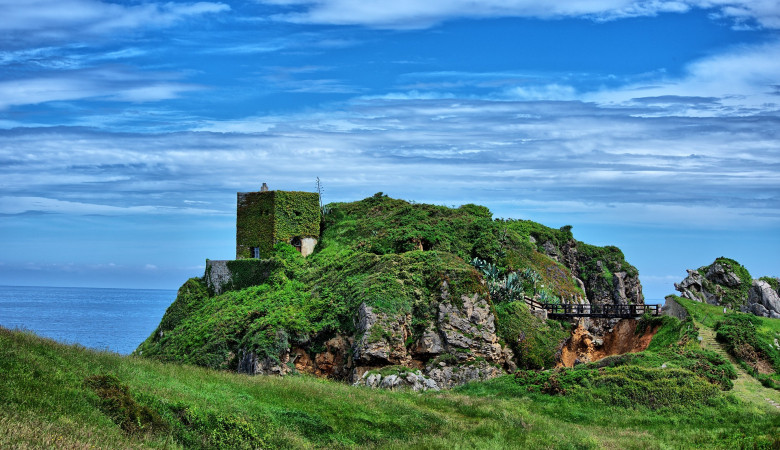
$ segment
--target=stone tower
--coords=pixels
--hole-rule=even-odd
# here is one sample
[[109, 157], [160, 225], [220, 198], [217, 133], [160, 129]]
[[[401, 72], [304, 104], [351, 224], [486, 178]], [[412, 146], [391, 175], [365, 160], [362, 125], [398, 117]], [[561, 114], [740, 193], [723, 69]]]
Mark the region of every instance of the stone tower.
[[320, 213], [319, 194], [310, 192], [286, 191], [269, 190], [265, 182], [260, 192], [237, 192], [236, 245], [236, 259], [259, 258], [271, 257], [275, 243], [286, 242], [292, 245], [305, 256], [312, 253], [319, 238], [320, 224]]

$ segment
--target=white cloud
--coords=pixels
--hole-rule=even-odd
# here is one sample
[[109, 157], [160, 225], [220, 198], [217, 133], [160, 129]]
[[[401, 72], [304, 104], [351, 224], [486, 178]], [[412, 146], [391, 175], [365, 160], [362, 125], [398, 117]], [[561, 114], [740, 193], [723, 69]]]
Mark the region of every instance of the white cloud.
[[642, 108], [610, 108], [579, 102], [454, 100], [448, 99], [363, 99], [337, 110], [204, 123], [202, 128], [211, 132], [126, 135], [63, 129], [9, 130], [0, 133], [0, 188], [6, 196], [0, 212], [13, 215], [28, 211], [71, 212], [77, 214], [155, 214], [174, 213], [211, 214], [198, 203], [231, 215], [233, 192], [256, 189], [264, 180], [272, 186], [309, 190], [317, 175], [328, 183], [329, 201], [360, 198], [381, 190], [402, 198], [458, 204], [464, 199], [497, 208], [501, 216], [510, 211], [537, 211], [544, 214], [576, 215], [579, 223], [633, 223], [753, 227], [780, 226], [780, 156], [775, 135], [780, 119], [768, 116], [739, 117], [635, 117]]
[[15, 105], [37, 104], [54, 101], [66, 101], [84, 99], [93, 99], [136, 102], [145, 102], [176, 98], [183, 92], [203, 89], [203, 87], [191, 84], [167, 81], [163, 78], [174, 78], [175, 74], [147, 73], [139, 72], [114, 66], [74, 71], [62, 71], [31, 78], [8, 80], [0, 82], [0, 110]]
[[119, 206], [100, 204], [68, 201], [42, 197], [25, 197], [1, 196], [0, 201], [0, 214], [7, 215], [12, 215], [30, 213], [48, 213], [82, 215], [130, 215], [139, 214], [143, 215], [152, 214], [199, 214], [199, 215], [220, 213], [219, 211], [186, 207], [180, 208], [175, 208], [156, 205], [130, 206]]
[[[640, 99], [644, 104], [653, 103], [651, 99], [656, 98], [655, 105], [671, 104], [677, 96], [686, 107], [683, 111], [676, 107], [677, 114], [710, 116], [723, 115], [750, 115], [762, 112], [780, 110], [780, 98], [776, 89], [780, 82], [780, 40], [751, 46], [741, 46], [719, 54], [704, 58], [689, 64], [684, 75], [679, 78], [664, 78], [653, 80], [647, 80], [641, 84], [632, 84], [616, 89], [608, 89], [580, 97], [586, 100], [595, 101], [606, 104], [616, 104], [629, 102], [633, 99]], [[656, 112], [663, 114], [663, 110]]]
[[65, 42], [82, 37], [104, 35], [141, 28], [166, 27], [186, 18], [205, 14], [222, 12], [230, 9], [227, 4], [208, 2], [186, 3], [144, 3], [133, 5], [123, 5], [95, 0], [0, 0], [0, 8], [3, 18], [0, 22], [0, 44], [11, 47], [22, 47], [28, 43], [51, 42]]
[[471, 0], [402, 0], [380, 3], [361, 0], [257, 0], [263, 3], [288, 7], [292, 5], [306, 8], [303, 12], [279, 13], [273, 18], [290, 22], [347, 25], [359, 25], [381, 28], [403, 29], [426, 28], [446, 20], [457, 18], [521, 17], [550, 18], [581, 17], [599, 20], [612, 20], [630, 17], [651, 16], [663, 13], [682, 13], [694, 8], [713, 9], [718, 15], [736, 20], [738, 24], [754, 20], [763, 27], [780, 28], [780, 7], [775, 0], [602, 0], [598, 1], [564, 0], [545, 2], [534, 0], [482, 0], [478, 2]]

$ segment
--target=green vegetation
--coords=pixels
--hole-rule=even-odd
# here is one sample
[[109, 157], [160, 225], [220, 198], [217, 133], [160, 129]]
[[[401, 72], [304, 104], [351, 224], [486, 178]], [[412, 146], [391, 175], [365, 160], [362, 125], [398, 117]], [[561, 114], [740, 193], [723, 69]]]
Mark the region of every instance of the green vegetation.
[[[227, 264], [234, 276], [232, 290], [217, 296], [208, 294], [202, 282], [194, 278], [185, 284], [156, 331], [137, 349], [136, 354], [165, 361], [173, 361], [215, 368], [235, 368], [242, 353], [253, 352], [261, 358], [276, 358], [285, 345], [306, 347], [313, 354], [333, 335], [354, 335], [356, 311], [363, 302], [375, 312], [394, 316], [411, 314], [412, 336], [397, 336], [373, 330], [369, 342], [381, 340], [411, 346], [437, 316], [441, 301], [460, 304], [462, 296], [479, 294], [490, 299], [498, 315], [500, 335], [518, 353], [520, 367], [549, 367], [565, 330], [559, 324], [536, 323], [517, 305], [496, 305], [521, 301], [523, 295], [535, 296], [542, 301], [551, 302], [585, 297], [568, 268], [539, 251], [529, 240], [531, 235], [563, 245], [572, 242], [570, 226], [557, 231], [529, 221], [493, 220], [489, 209], [471, 204], [453, 208], [394, 200], [380, 193], [359, 202], [328, 204], [322, 219], [322, 233], [315, 253], [304, 259], [288, 243], [278, 243], [267, 260], [238, 260]], [[254, 210], [239, 212], [239, 222], [250, 216], [274, 215], [274, 223], [279, 223], [279, 211], [292, 208], [295, 193], [275, 193], [274, 202], [245, 202]], [[628, 267], [618, 249], [587, 246], [587, 251], [615, 267]], [[479, 261], [499, 276], [476, 270], [469, 262]], [[319, 215], [319, 204], [306, 198], [302, 204]]]
[[775, 277], [764, 276], [759, 278], [759, 280], [767, 282], [771, 287], [774, 290], [780, 292], [780, 280], [776, 277]]
[[[697, 271], [703, 277], [702, 284], [702, 289], [713, 294], [719, 298], [720, 305], [735, 309], [737, 309], [746, 302], [752, 282], [752, 278], [746, 268], [734, 260], [723, 257], [719, 257], [710, 265], [700, 267]], [[717, 283], [707, 278], [706, 275], [716, 265], [721, 266], [726, 272], [735, 274], [739, 279], [739, 284], [735, 286], [728, 285], [724, 282]], [[701, 301], [707, 301], [702, 295]]]
[[300, 237], [318, 236], [320, 232], [320, 201], [318, 193], [281, 191], [243, 193], [243, 201], [239, 195], [236, 220], [237, 228], [237, 255], [239, 259], [251, 258], [250, 247], [258, 247], [261, 257], [270, 257], [273, 253], [274, 245], [279, 242], [289, 242], [292, 237]]
[[[471, 204], [457, 208], [405, 202], [379, 194], [357, 202], [329, 204], [324, 210], [320, 240], [315, 253], [304, 259], [287, 243], [277, 243], [267, 260], [250, 259], [228, 262], [234, 282], [223, 295], [208, 295], [203, 283], [195, 278], [185, 283], [157, 329], [137, 350], [136, 354], [163, 360], [234, 370], [242, 353], [253, 352], [261, 358], [276, 358], [283, 346], [302, 346], [314, 353], [336, 334], [354, 335], [355, 317], [361, 302], [371, 307], [375, 313], [412, 316], [412, 336], [402, 337], [373, 330], [368, 341], [386, 340], [395, 344], [399, 338], [409, 348], [437, 316], [440, 301], [460, 304], [463, 295], [479, 294], [490, 299], [497, 315], [499, 334], [516, 352], [520, 367], [549, 367], [565, 330], [558, 323], [537, 323], [518, 305], [510, 305], [528, 295], [548, 303], [585, 297], [568, 268], [542, 252], [542, 241], [562, 246], [573, 243], [570, 226], [556, 230], [526, 220], [494, 220], [488, 208]], [[315, 197], [299, 199], [296, 193], [252, 194], [263, 198], [239, 206], [239, 229], [251, 234], [264, 232], [257, 223], [240, 225], [251, 218], [273, 216], [272, 223], [283, 223], [281, 211], [294, 211], [293, 203], [300, 201], [303, 209], [318, 215], [320, 210]], [[610, 269], [632, 271], [617, 248], [573, 244], [588, 256], [582, 267], [605, 267], [593, 277], [613, 282]], [[479, 272], [468, 261], [481, 261]]]
[[[761, 338], [758, 329], [763, 323], [757, 316], [749, 314], [734, 313], [717, 322], [714, 329], [717, 333], [717, 339], [725, 344], [728, 352], [744, 365], [746, 370], [761, 381], [765, 386], [780, 389], [780, 349]], [[780, 337], [780, 332], [775, 334]]]
[[717, 332], [717, 339], [725, 345], [727, 351], [738, 361], [745, 371], [752, 375], [762, 382], [765, 386], [780, 389], [780, 347], [774, 343], [780, 340], [780, 320], [773, 319], [735, 312], [728, 312], [724, 314], [722, 307], [711, 305], [673, 296], [676, 301], [685, 308], [692, 318], [703, 325], [713, 329]]
[[[0, 448], [367, 448], [765, 448], [780, 445], [780, 413], [739, 401], [680, 368], [668, 370], [623, 366], [593, 370], [589, 375], [579, 369], [543, 372], [539, 376], [553, 379], [548, 394], [508, 376], [481, 383], [470, 383], [451, 392], [414, 393], [373, 390], [305, 376], [273, 377], [252, 377], [178, 364], [174, 365], [58, 344], [31, 334], [0, 329]], [[116, 399], [118, 408], [105, 407], [106, 399]], [[127, 428], [125, 418], [135, 418], [136, 425]]]
[[494, 306], [495, 310], [498, 336], [505, 342], [509, 344], [515, 354], [519, 368], [540, 369], [553, 367], [556, 362], [556, 355], [562, 343], [570, 334], [570, 326], [551, 320], [544, 322], [533, 316], [524, 302], [515, 301], [507, 303], [499, 303]]

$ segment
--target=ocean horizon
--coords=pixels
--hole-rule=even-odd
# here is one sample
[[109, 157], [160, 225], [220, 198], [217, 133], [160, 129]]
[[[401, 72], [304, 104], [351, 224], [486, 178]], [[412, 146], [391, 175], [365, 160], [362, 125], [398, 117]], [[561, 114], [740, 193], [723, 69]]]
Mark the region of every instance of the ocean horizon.
[[0, 286], [0, 327], [25, 330], [63, 343], [76, 344], [99, 350], [107, 350], [121, 354], [129, 354], [155, 330], [167, 308], [175, 299], [177, 290], [156, 289], [26, 286]]

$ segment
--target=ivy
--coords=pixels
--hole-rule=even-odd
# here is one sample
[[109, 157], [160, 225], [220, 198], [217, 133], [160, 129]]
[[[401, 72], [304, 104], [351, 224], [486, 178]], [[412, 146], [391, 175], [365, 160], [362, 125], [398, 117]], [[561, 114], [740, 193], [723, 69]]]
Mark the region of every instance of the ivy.
[[320, 212], [319, 197], [318, 193], [285, 191], [268, 191], [262, 192], [239, 193], [237, 203], [236, 255], [237, 259], [244, 259], [253, 257], [250, 252], [251, 247], [258, 247], [261, 257], [270, 257], [273, 253], [274, 245], [279, 242], [289, 242], [294, 237], [320, 237]]

